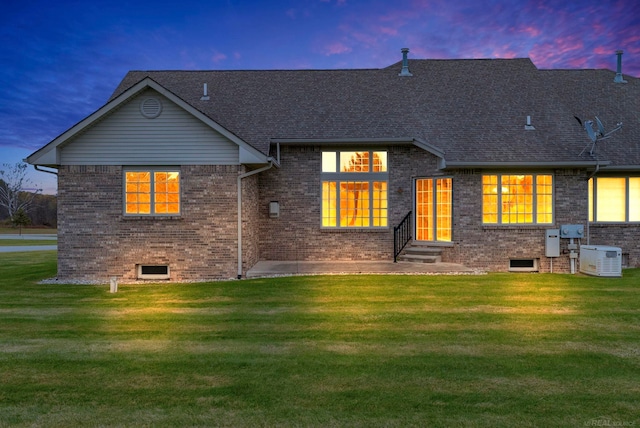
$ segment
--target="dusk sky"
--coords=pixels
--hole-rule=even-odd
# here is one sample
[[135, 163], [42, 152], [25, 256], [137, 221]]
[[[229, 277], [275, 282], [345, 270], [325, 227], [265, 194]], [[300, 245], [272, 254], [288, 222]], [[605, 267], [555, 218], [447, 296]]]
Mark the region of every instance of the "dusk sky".
[[[224, 0], [214, 1], [71, 1], [3, 0], [0, 21], [0, 164], [18, 162], [59, 135], [104, 104], [128, 70], [193, 70], [382, 68], [401, 60], [400, 48], [410, 47], [409, 58], [432, 59], [467, 58], [504, 58], [529, 57], [539, 69], [603, 68], [612, 70], [616, 68], [615, 50], [623, 49], [623, 73], [640, 78], [640, 3], [636, 0], [517, 0], [505, 1], [483, 0], [281, 0], [259, 1]], [[55, 176], [34, 172], [30, 178], [47, 193], [55, 193]]]

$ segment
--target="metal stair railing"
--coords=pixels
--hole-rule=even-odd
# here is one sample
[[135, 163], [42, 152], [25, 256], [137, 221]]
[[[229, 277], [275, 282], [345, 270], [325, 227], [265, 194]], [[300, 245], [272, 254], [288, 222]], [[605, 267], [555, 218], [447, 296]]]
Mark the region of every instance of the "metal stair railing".
[[411, 216], [412, 212], [410, 211], [403, 219], [398, 226], [394, 226], [394, 263], [397, 262], [397, 258], [407, 244], [412, 239], [411, 232]]

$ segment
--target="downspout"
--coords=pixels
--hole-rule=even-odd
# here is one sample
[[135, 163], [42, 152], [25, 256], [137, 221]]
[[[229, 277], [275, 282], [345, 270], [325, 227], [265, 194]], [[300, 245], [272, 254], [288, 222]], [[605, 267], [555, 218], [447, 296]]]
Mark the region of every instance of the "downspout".
[[588, 181], [595, 176], [598, 172], [600, 168], [599, 161], [598, 159], [596, 162], [596, 167], [594, 171], [594, 172], [585, 180]]
[[[586, 245], [590, 245], [590, 229], [589, 208], [590, 208], [588, 205], [587, 209], [586, 234], [586, 238], [587, 240]], [[596, 167], [593, 173], [586, 179], [587, 183], [597, 174], [600, 168], [599, 161], [600, 160], [597, 160], [596, 165]], [[595, 194], [595, 188], [594, 186], [593, 191]]]
[[238, 267], [237, 278], [240, 279], [242, 278], [242, 226], [242, 179], [267, 170], [273, 167], [273, 160], [270, 156], [268, 159], [269, 164], [261, 168], [247, 172], [242, 174], [237, 177], [237, 189], [238, 187], [237, 196], [237, 211], [238, 209], [237, 217], [238, 231], [237, 229], [238, 237]]

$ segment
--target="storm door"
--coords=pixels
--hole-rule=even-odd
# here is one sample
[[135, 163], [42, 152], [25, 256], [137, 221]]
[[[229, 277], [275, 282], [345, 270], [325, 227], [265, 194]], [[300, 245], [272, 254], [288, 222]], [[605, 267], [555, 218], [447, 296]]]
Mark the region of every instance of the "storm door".
[[452, 178], [424, 178], [422, 179], [416, 179], [415, 189], [415, 214], [416, 240], [423, 241], [433, 241], [450, 242], [452, 238]]

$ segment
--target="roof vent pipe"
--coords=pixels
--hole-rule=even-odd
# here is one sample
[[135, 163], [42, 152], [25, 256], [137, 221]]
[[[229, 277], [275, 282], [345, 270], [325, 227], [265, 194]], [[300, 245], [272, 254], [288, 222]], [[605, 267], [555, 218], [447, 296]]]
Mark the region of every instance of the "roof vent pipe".
[[617, 59], [617, 71], [614, 80], [615, 83], [627, 83], [627, 81], [623, 79], [622, 70], [622, 58], [623, 50], [618, 50], [616, 51]]
[[207, 83], [204, 83], [203, 86], [203, 96], [199, 99], [205, 101], [206, 101], [210, 99], [210, 98], [208, 95], [208, 87]]
[[527, 115], [529, 116], [526, 116], [526, 123], [524, 127], [525, 130], [535, 130], [535, 128], [532, 124], [531, 116]]
[[403, 55], [402, 66], [401, 72], [397, 75], [402, 76], [411, 76], [413, 75], [409, 72], [408, 63], [408, 56], [409, 48], [402, 48], [401, 51]]

